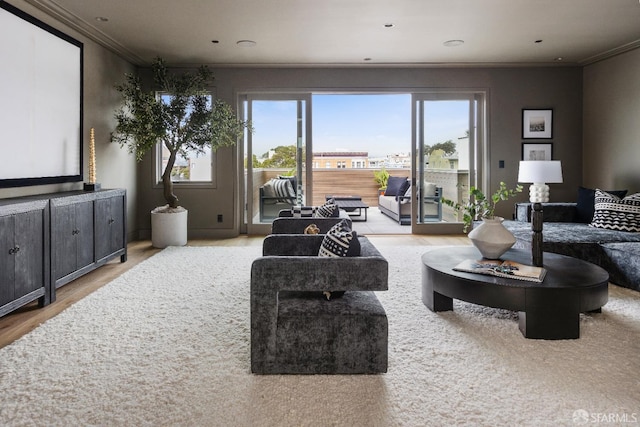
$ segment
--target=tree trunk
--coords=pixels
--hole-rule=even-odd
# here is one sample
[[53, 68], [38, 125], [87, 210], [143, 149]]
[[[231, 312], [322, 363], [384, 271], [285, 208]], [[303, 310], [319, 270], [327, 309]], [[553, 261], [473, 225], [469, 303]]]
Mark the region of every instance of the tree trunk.
[[177, 153], [171, 150], [168, 162], [162, 176], [164, 195], [165, 199], [171, 208], [178, 208], [178, 199], [173, 193], [173, 185], [171, 177], [171, 173], [176, 160]]

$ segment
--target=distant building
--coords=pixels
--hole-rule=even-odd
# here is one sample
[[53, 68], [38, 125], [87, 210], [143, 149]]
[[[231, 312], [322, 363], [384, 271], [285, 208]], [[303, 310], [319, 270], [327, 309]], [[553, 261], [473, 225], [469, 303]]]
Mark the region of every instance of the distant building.
[[347, 152], [338, 151], [334, 152], [317, 152], [313, 153], [313, 168], [335, 168], [339, 169], [350, 168], [369, 168], [368, 152]]

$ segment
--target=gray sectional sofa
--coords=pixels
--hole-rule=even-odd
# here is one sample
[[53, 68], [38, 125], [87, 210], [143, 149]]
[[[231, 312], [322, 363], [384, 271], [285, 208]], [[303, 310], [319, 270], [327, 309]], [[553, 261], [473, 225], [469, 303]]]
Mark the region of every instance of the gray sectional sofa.
[[[592, 227], [589, 223], [580, 222], [580, 217], [576, 203], [543, 203], [543, 251], [557, 253], [582, 259], [600, 266], [609, 272], [611, 282], [621, 286], [640, 291], [640, 233], [619, 231]], [[514, 221], [504, 221], [505, 227], [514, 234], [517, 240], [513, 248], [530, 249], [532, 237], [531, 224], [531, 203], [518, 203], [515, 208]]]

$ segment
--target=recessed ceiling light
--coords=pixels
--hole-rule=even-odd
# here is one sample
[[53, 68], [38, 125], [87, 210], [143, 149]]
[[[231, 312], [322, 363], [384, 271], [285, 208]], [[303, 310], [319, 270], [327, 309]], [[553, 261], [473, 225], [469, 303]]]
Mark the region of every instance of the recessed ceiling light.
[[464, 42], [463, 40], [455, 39], [453, 40], [449, 40], [444, 42], [443, 45], [447, 47], [454, 47], [459, 46], [464, 44]]
[[109, 20], [108, 18], [100, 16], [96, 17], [95, 16], [95, 20], [99, 22], [108, 22]]
[[555, 60], [553, 61], [563, 61], [563, 57], [557, 57], [553, 59]]
[[236, 42], [237, 45], [241, 47], [254, 47], [256, 44], [256, 42], [251, 40], [240, 40]]

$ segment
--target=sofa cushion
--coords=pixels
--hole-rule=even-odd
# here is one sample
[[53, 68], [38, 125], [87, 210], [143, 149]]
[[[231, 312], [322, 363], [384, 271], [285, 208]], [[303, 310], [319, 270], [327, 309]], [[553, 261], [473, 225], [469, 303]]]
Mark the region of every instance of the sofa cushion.
[[411, 189], [410, 188], [410, 182], [407, 178], [401, 185], [397, 192], [395, 197], [396, 199], [397, 202], [400, 196], [401, 197], [402, 197], [406, 195], [407, 190]]
[[324, 237], [319, 251], [318, 256], [323, 257], [335, 257], [358, 256], [360, 255], [360, 243], [357, 237], [357, 233], [350, 228], [347, 221], [343, 220], [331, 228]]
[[263, 195], [266, 199], [264, 200], [264, 204], [274, 204], [277, 202], [275, 190], [273, 184], [273, 180], [268, 180], [263, 186]]
[[[404, 196], [400, 201], [401, 204], [407, 204], [411, 202], [412, 192], [412, 190], [411, 185], [408, 185], [407, 188], [406, 192], [405, 190], [403, 197]], [[397, 198], [401, 195], [397, 196], [395, 197]]]
[[323, 205], [318, 207], [315, 212], [315, 217], [339, 217], [339, 209], [337, 205], [333, 199], [328, 199]]
[[267, 197], [275, 199], [268, 199], [263, 202], [266, 204], [275, 204], [276, 202], [283, 203], [290, 203], [296, 198], [296, 194], [290, 180], [286, 178], [272, 178], [263, 185], [263, 195]]
[[597, 228], [630, 232], [640, 232], [640, 193], [636, 193], [621, 199], [618, 197], [598, 189], [595, 189], [595, 211], [593, 219], [590, 225]]
[[[593, 219], [595, 207], [595, 189], [586, 188], [580, 186], [578, 190], [578, 198], [576, 207], [577, 211], [577, 221], [583, 223], [591, 223]], [[627, 190], [614, 190], [605, 192], [612, 194], [620, 198], [624, 198], [626, 196]]]
[[397, 196], [403, 184], [408, 181], [406, 177], [389, 176], [387, 183], [387, 187], [385, 191], [385, 196]]

